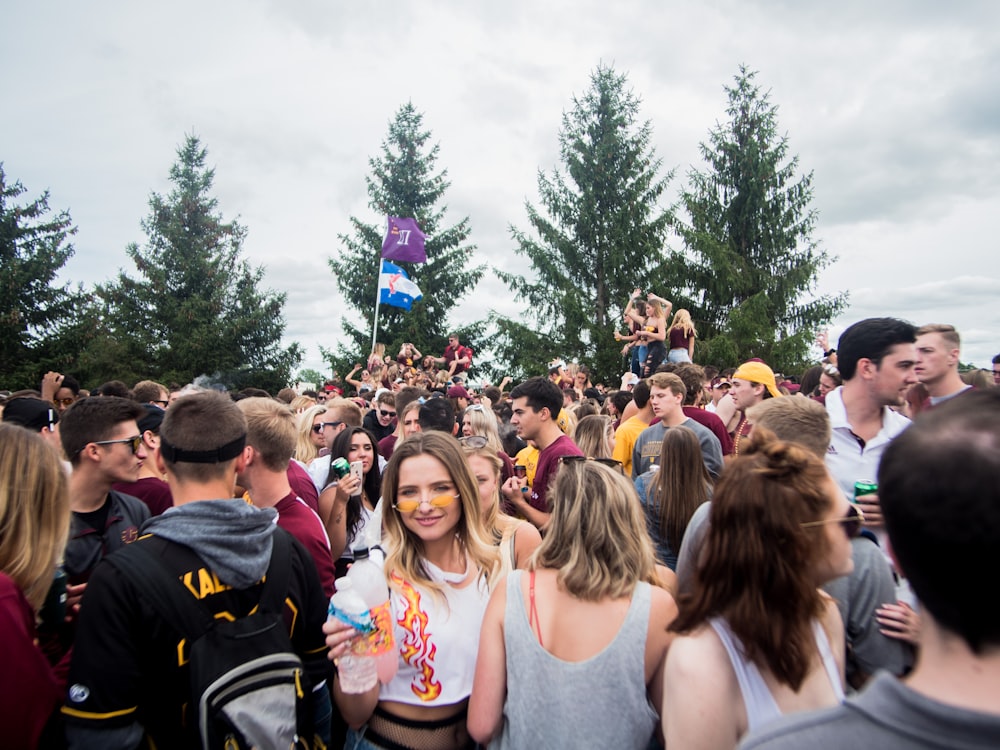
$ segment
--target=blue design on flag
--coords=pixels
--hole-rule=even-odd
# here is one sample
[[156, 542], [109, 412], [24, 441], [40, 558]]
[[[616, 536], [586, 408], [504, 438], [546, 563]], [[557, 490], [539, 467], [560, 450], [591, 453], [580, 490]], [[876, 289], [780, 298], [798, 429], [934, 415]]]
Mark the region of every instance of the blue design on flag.
[[410, 310], [413, 302], [422, 299], [422, 292], [416, 284], [410, 280], [405, 270], [398, 266], [383, 260], [379, 280], [379, 303]]
[[389, 260], [417, 263], [424, 263], [427, 259], [425, 248], [425, 235], [420, 229], [415, 219], [387, 216], [387, 228], [382, 247], [381, 258]]

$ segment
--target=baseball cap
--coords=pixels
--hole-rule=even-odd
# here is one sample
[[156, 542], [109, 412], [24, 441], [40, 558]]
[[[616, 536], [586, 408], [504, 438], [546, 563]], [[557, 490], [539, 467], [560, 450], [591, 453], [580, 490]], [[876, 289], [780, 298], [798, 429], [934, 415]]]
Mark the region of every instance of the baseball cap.
[[469, 399], [472, 397], [463, 385], [454, 385], [447, 389], [447, 397], [452, 398], [462, 398]]
[[758, 361], [748, 361], [740, 366], [736, 372], [731, 376], [735, 379], [745, 380], [754, 383], [764, 385], [770, 394], [774, 397], [779, 397], [783, 395], [778, 389], [775, 380], [775, 376], [771, 368], [762, 362]]
[[165, 416], [165, 410], [154, 404], [144, 404], [145, 414], [136, 422], [141, 434], [148, 430], [158, 434], [160, 426]]
[[59, 422], [59, 415], [53, 405], [39, 399], [28, 397], [22, 397], [7, 401], [3, 411], [2, 421], [22, 426], [33, 431], [38, 431], [45, 427], [50, 428]]

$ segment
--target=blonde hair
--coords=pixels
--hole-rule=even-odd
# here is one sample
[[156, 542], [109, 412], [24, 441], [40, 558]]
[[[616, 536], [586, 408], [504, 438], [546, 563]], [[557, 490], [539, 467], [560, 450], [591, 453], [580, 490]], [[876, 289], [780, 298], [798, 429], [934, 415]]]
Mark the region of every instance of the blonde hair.
[[656, 585], [655, 554], [647, 529], [642, 507], [632, 483], [620, 472], [593, 461], [563, 462], [547, 494], [551, 507], [551, 518], [541, 544], [528, 563], [531, 569], [543, 568], [556, 569], [558, 583], [574, 597], [588, 601], [630, 596], [637, 582], [644, 581]]
[[295, 448], [297, 436], [295, 422], [295, 417], [287, 405], [269, 398], [259, 397], [252, 397], [236, 402], [247, 421], [247, 444], [255, 449], [265, 467], [271, 471], [280, 472], [287, 470], [289, 461]]
[[575, 435], [575, 441], [578, 447], [585, 456], [593, 458], [611, 458], [611, 451], [608, 446], [610, 433], [613, 421], [609, 415], [593, 414], [582, 418], [576, 426]]
[[70, 519], [67, 477], [56, 451], [38, 435], [22, 427], [9, 424], [0, 424], [0, 570], [13, 580], [36, 611], [41, 607], [52, 581], [55, 567], [61, 558], [67, 539]]
[[317, 405], [317, 399], [302, 395], [297, 395], [289, 402], [288, 407], [295, 413], [299, 413]]
[[690, 312], [686, 309], [682, 308], [677, 310], [669, 327], [668, 330], [679, 328], [683, 331], [685, 335], [697, 337], [697, 332], [692, 320]]
[[317, 416], [327, 413], [327, 407], [321, 403], [307, 409], [298, 415], [296, 430], [296, 440], [294, 458], [302, 463], [307, 464], [318, 457], [319, 449], [311, 440], [311, 434], [313, 423]]
[[395, 587], [391, 577], [394, 573], [409, 582], [426, 588], [443, 598], [443, 586], [431, 579], [423, 563], [423, 542], [403, 524], [400, 514], [394, 507], [398, 488], [400, 464], [407, 459], [422, 455], [432, 456], [445, 466], [456, 488], [462, 511], [455, 533], [470, 562], [478, 570], [478, 576], [491, 587], [499, 568], [499, 553], [486, 537], [482, 523], [478, 485], [457, 441], [451, 436], [439, 431], [428, 431], [414, 434], [396, 445], [382, 477], [383, 526], [388, 542], [389, 553], [386, 558], [385, 569], [389, 585]]
[[499, 436], [499, 430], [496, 415], [492, 410], [480, 404], [468, 406], [463, 413], [463, 419], [468, 416], [473, 435], [481, 436], [487, 439], [487, 446], [495, 453], [503, 450], [503, 446]]

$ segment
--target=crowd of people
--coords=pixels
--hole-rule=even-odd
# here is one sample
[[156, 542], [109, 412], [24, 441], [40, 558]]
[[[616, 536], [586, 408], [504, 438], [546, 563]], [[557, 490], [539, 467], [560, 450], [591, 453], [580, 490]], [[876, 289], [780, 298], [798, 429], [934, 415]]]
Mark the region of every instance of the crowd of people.
[[[474, 353], [453, 334], [442, 358], [426, 357], [410, 342], [393, 359], [380, 344], [344, 378], [303, 390], [225, 392], [149, 382], [103, 384], [87, 392], [70, 375], [48, 372], [37, 390], [5, 394], [0, 428], [0, 711], [6, 748], [330, 747], [425, 750], [472, 748], [833, 748], [859, 743], [891, 748], [999, 747], [1000, 633], [991, 599], [977, 578], [1000, 562], [1000, 357], [989, 380], [959, 373], [960, 334], [952, 327], [873, 317], [851, 325], [800, 378], [786, 378], [758, 359], [723, 369], [697, 364], [697, 332], [687, 311], [637, 289], [626, 307], [623, 355], [629, 368], [613, 389], [594, 381], [586, 365], [553, 360], [547, 371], [508, 388], [473, 380]], [[378, 565], [388, 599], [361, 620], [345, 617], [329, 602], [352, 592], [352, 566]], [[371, 686], [357, 688], [347, 676], [364, 653], [379, 664]]]

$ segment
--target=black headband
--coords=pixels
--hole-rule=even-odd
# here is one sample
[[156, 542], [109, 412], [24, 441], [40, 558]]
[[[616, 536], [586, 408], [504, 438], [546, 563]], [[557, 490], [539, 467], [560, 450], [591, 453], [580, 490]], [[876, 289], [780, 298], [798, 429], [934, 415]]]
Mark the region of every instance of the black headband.
[[162, 456], [171, 463], [183, 462], [205, 464], [227, 462], [239, 456], [246, 444], [246, 433], [231, 442], [216, 449], [199, 451], [192, 451], [184, 450], [174, 447], [161, 436], [160, 443], [160, 451]]

